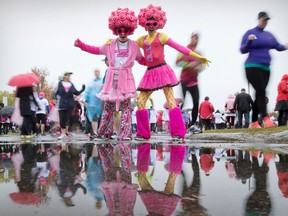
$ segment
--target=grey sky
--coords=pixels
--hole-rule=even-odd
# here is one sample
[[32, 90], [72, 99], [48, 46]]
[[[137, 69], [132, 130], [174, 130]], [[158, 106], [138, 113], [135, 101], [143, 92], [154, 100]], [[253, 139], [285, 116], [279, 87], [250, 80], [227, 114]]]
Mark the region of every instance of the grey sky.
[[[175, 41], [185, 46], [189, 41], [189, 34], [195, 30], [200, 32], [199, 48], [204, 56], [208, 57], [212, 62], [209, 68], [202, 72], [199, 77], [200, 87], [200, 103], [207, 95], [216, 108], [222, 110], [229, 93], [234, 93], [243, 87], [247, 88], [247, 83], [244, 73], [243, 65], [246, 55], [240, 54], [239, 49], [241, 37], [247, 30], [256, 26], [258, 12], [264, 10], [268, 12], [271, 18], [266, 29], [272, 32], [280, 43], [288, 43], [287, 23], [288, 18], [286, 1], [280, 0], [244, 0], [240, 1], [218, 0], [206, 0], [202, 1], [190, 0], [180, 0], [176, 1], [166, 0], [143, 1], [127, 0], [90, 0], [86, 1], [72, 0], [47, 1], [43, 0], [27, 0], [23, 1], [15, 0], [0, 0], [0, 90], [14, 90], [6, 84], [10, 77], [16, 74], [27, 72], [34, 66], [48, 69], [50, 73], [48, 81], [56, 84], [58, 76], [62, 74], [64, 70], [75, 71], [72, 80], [79, 89], [83, 83], [88, 83], [93, 77], [93, 69], [98, 67], [104, 76], [105, 66], [102, 61], [103, 57], [86, 53], [73, 46], [74, 40], [78, 37], [86, 43], [93, 45], [102, 45], [106, 39], [115, 37], [108, 28], [108, 18], [111, 12], [119, 7], [127, 7], [134, 10], [137, 16], [140, 9], [150, 4], [161, 6], [166, 13], [168, 21], [162, 31], [168, 35]], [[272, 73], [267, 92], [270, 102], [269, 107], [270, 111], [274, 108], [277, 92], [277, 85], [283, 74], [288, 72], [287, 52], [279, 52], [272, 50]], [[177, 51], [166, 46], [166, 60], [175, 70], [176, 76], [180, 76], [180, 68], [175, 66]], [[161, 109], [165, 100], [163, 92], [157, 90], [152, 96], [156, 104], [156, 109]], [[135, 62], [134, 73], [137, 86], [146, 68]], [[140, 25], [130, 38], [135, 39], [146, 33]], [[176, 97], [181, 97], [180, 86], [174, 88]], [[190, 107], [192, 103], [189, 98], [185, 107]]]

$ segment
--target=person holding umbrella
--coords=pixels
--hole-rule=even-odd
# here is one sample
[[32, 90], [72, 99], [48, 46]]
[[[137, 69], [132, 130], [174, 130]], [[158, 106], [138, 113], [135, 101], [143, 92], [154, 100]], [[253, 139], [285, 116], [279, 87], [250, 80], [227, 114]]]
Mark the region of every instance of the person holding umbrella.
[[32, 130], [33, 132], [36, 127], [34, 125], [36, 122], [35, 117], [35, 113], [32, 109], [32, 105], [38, 108], [39, 109], [40, 107], [35, 97], [33, 87], [31, 86], [29, 87], [21, 87], [17, 88], [16, 93], [16, 97], [20, 98], [20, 111], [22, 118], [23, 116], [23, 121], [21, 129], [21, 138], [30, 138], [31, 136]]
[[35, 114], [32, 109], [34, 106], [39, 109], [39, 105], [36, 100], [34, 92], [33, 87], [34, 84], [39, 82], [39, 77], [31, 73], [28, 73], [24, 74], [19, 74], [14, 76], [9, 80], [8, 85], [11, 86], [17, 87], [16, 92], [16, 98], [19, 98], [19, 105], [20, 113], [23, 118], [23, 121], [21, 129], [21, 137], [24, 138], [30, 138], [32, 130], [34, 130], [34, 126], [32, 125], [36, 122], [35, 119]]

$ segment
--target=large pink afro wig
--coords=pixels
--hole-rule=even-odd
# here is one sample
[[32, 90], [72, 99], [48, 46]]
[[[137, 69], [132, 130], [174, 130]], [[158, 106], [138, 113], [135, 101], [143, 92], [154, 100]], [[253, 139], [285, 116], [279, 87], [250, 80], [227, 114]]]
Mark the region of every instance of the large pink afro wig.
[[108, 20], [109, 22], [108, 28], [112, 30], [114, 35], [118, 35], [117, 29], [120, 28], [126, 28], [130, 30], [128, 33], [128, 35], [132, 35], [137, 27], [137, 18], [134, 13], [134, 12], [130, 10], [127, 8], [119, 8], [115, 11], [112, 11], [110, 16]]
[[162, 29], [164, 26], [167, 20], [166, 18], [166, 14], [163, 10], [162, 12], [161, 6], [154, 6], [150, 4], [148, 7], [140, 9], [140, 12], [138, 16], [139, 24], [141, 26], [145, 28], [146, 30], [146, 24], [147, 20], [153, 20], [157, 21], [157, 29]]

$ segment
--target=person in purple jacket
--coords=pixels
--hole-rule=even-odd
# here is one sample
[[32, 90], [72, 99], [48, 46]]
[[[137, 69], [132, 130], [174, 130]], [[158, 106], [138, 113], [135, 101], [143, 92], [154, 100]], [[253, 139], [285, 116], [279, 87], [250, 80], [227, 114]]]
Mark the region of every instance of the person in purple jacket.
[[288, 44], [284, 45], [280, 44], [273, 35], [269, 32], [264, 30], [270, 18], [266, 12], [262, 11], [258, 15], [258, 24], [256, 27], [249, 30], [245, 33], [242, 39], [240, 50], [242, 54], [248, 53], [248, 57], [245, 62], [244, 66], [245, 66], [246, 75], [248, 82], [252, 85], [255, 90], [255, 102], [252, 108], [252, 122], [250, 125], [251, 128], [261, 128], [258, 122], [258, 114], [260, 114], [263, 119], [264, 124], [264, 128], [276, 127], [270, 119], [267, 112], [267, 107], [265, 101], [266, 94], [265, 90], [269, 81], [270, 73], [270, 67], [271, 57], [269, 53], [269, 49], [275, 49], [278, 51], [283, 51], [288, 48]]

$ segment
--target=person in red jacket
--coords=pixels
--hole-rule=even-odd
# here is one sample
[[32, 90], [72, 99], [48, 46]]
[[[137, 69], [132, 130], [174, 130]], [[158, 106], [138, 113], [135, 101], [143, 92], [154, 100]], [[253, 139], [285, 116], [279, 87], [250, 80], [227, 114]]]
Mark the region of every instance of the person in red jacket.
[[210, 101], [209, 103], [209, 97], [206, 96], [204, 99], [204, 100], [200, 105], [199, 109], [199, 113], [201, 121], [205, 128], [205, 130], [210, 130], [211, 128], [211, 120], [213, 116], [214, 108], [214, 107]]
[[287, 125], [288, 107], [288, 74], [284, 74], [282, 77], [281, 81], [279, 82], [277, 90], [278, 90], [278, 93], [276, 101], [277, 101], [275, 108], [276, 109], [274, 110], [279, 112], [278, 119], [278, 126], [285, 126]]

